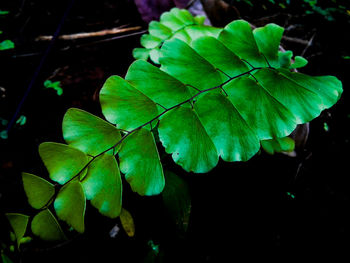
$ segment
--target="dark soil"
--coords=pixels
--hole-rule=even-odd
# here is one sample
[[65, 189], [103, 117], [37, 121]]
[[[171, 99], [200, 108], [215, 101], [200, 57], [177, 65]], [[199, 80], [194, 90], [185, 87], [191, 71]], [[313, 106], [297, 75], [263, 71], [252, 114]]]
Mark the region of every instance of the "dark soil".
[[[305, 252], [313, 257], [315, 252], [322, 256], [328, 254], [336, 256], [347, 252], [350, 244], [350, 183], [348, 166], [350, 145], [350, 117], [348, 87], [350, 83], [349, 72], [350, 60], [343, 57], [350, 56], [349, 16], [342, 15], [336, 16], [334, 21], [329, 21], [320, 15], [304, 15], [301, 8], [263, 10], [257, 7], [252, 9], [242, 4], [238, 8], [242, 17], [258, 25], [273, 22], [291, 29], [285, 33], [291, 37], [309, 40], [314, 36], [313, 42], [309, 47], [286, 40], [282, 44], [286, 49], [293, 50], [295, 55], [304, 54], [310, 63], [300, 71], [312, 75], [334, 75], [343, 82], [344, 93], [339, 103], [311, 122], [309, 138], [304, 148], [298, 150], [298, 155], [294, 158], [282, 154], [272, 156], [262, 153], [245, 163], [226, 163], [221, 161], [213, 171], [204, 175], [186, 174], [172, 162], [169, 156], [165, 157], [164, 163], [189, 183], [192, 200], [192, 210], [187, 235], [179, 235], [164, 208], [161, 196], [141, 197], [132, 192], [128, 184], [124, 184], [123, 206], [133, 214], [136, 227], [136, 236], [130, 239], [122, 229], [116, 238], [110, 238], [109, 232], [115, 224], [121, 225], [119, 219], [112, 220], [102, 216], [91, 206], [86, 207], [86, 232], [82, 235], [70, 234], [71, 240], [64, 244], [48, 243], [35, 239], [31, 243], [22, 245], [21, 255], [5, 251], [14, 261], [33, 262], [95, 262], [95, 258], [100, 262], [214, 262], [233, 261], [243, 255], [247, 260], [252, 257], [287, 259]], [[77, 107], [102, 117], [97, 95], [105, 80], [111, 75], [124, 75], [133, 60], [132, 49], [139, 46], [139, 35], [114, 40], [98, 42], [109, 37], [69, 41], [57, 40], [19, 114], [27, 117], [25, 125], [14, 125], [7, 139], [0, 139], [0, 235], [4, 243], [9, 244], [8, 227], [3, 212], [17, 212], [34, 215], [35, 211], [27, 204], [21, 181], [21, 171], [48, 177], [37, 151], [38, 144], [47, 141], [63, 142], [61, 127], [62, 118], [68, 108]], [[0, 51], [0, 86], [6, 90], [0, 92], [0, 117], [7, 120], [11, 119], [36, 70], [48, 43], [34, 40], [40, 35], [53, 35], [69, 1], [1, 1], [0, 10], [10, 10], [10, 15], [0, 18], [0, 29], [4, 32], [0, 37], [13, 40], [17, 46], [14, 50]], [[62, 34], [97, 31], [124, 25], [146, 27], [132, 1], [77, 1], [64, 23]], [[48, 79], [62, 82], [63, 96], [58, 96], [55, 90], [44, 88], [43, 82]], [[160, 254], [156, 260], [151, 256], [150, 239], [160, 247]]]

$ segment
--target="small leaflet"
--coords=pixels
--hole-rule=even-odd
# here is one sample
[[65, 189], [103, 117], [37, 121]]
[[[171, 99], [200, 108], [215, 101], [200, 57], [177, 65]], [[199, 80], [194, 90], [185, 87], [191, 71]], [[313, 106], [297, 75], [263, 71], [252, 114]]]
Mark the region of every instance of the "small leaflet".
[[15, 47], [14, 42], [13, 42], [10, 40], [5, 40], [1, 42], [0, 43], [0, 51], [3, 50], [13, 49]]
[[51, 80], [46, 80], [44, 83], [45, 88], [50, 88], [54, 89], [57, 93], [58, 96], [61, 96], [63, 94], [63, 90], [61, 86], [61, 82], [59, 81], [52, 82]]

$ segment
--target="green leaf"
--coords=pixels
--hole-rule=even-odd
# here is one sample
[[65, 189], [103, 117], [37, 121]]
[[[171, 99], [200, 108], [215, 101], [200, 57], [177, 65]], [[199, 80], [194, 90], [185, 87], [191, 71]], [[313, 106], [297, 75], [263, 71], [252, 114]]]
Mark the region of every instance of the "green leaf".
[[28, 197], [28, 201], [31, 206], [36, 209], [39, 209], [48, 204], [48, 203], [53, 196], [55, 192], [55, 190], [54, 185], [53, 185], [47, 181], [40, 177], [27, 173], [22, 173], [22, 177], [24, 189], [27, 196]]
[[157, 21], [151, 21], [149, 24], [149, 30], [148, 28], [150, 35], [151, 35], [160, 39], [163, 40], [170, 38], [172, 35], [172, 30], [166, 26], [161, 23]]
[[265, 139], [270, 139], [276, 137], [283, 137], [289, 135], [295, 128], [297, 124], [296, 119], [288, 109], [278, 101], [258, 83], [254, 79], [244, 77], [242, 78], [236, 79], [225, 85], [224, 88], [228, 94], [228, 98], [249, 126], [257, 135], [260, 140]]
[[306, 66], [308, 63], [308, 61], [304, 58], [300, 56], [295, 56], [294, 61], [294, 62], [291, 66], [291, 68], [300, 68]]
[[187, 44], [190, 44], [191, 42], [191, 37], [187, 32], [185, 29], [185, 28], [182, 29], [175, 32], [174, 33], [174, 34], [171, 39], [175, 39], [174, 38], [181, 40]]
[[227, 25], [224, 29], [220, 34], [218, 38], [221, 42], [227, 46], [230, 50], [241, 58], [246, 60], [255, 67], [263, 67], [268, 66], [264, 58], [261, 54], [258, 47], [254, 37], [253, 32], [249, 23], [243, 20], [236, 20]]
[[107, 120], [117, 125], [118, 128], [130, 131], [138, 127], [157, 116], [158, 112], [156, 104], [141, 92], [119, 76], [113, 76], [108, 78], [100, 92], [100, 100], [102, 108], [102, 111]]
[[280, 42], [281, 41], [284, 30], [283, 28], [275, 24], [268, 24], [266, 26], [254, 29], [253, 34], [259, 50], [265, 57], [271, 66], [276, 68], [280, 66], [279, 62], [278, 53]]
[[10, 13], [9, 11], [1, 10], [0, 11], [0, 15], [6, 15]]
[[2, 252], [1, 253], [1, 259], [3, 263], [13, 263], [13, 261]]
[[329, 108], [335, 104], [340, 98], [343, 91], [342, 84], [340, 80], [333, 76], [310, 76], [300, 73], [291, 72], [286, 70], [281, 69], [280, 72], [282, 73], [281, 75], [289, 80], [295, 85], [297, 85], [306, 89], [313, 93], [317, 94], [321, 102], [319, 105], [314, 105], [319, 107], [319, 111], [324, 109]]
[[145, 48], [135, 48], [133, 51], [133, 56], [135, 59], [139, 59], [146, 60], [148, 59], [150, 54], [150, 50]]
[[46, 209], [39, 212], [39, 213], [35, 215], [31, 223], [31, 227], [33, 234], [40, 237], [42, 239], [46, 241], [54, 241], [65, 240], [67, 239], [60, 226], [58, 222], [54, 216], [49, 209]]
[[221, 30], [222, 29], [203, 25], [205, 17], [194, 17], [186, 10], [181, 10], [177, 8], [173, 8], [170, 12], [163, 13], [160, 19], [160, 22], [152, 21], [149, 24], [149, 34], [144, 34], [141, 38], [141, 45], [147, 49], [134, 48], [133, 53], [134, 59], [141, 59], [146, 60], [149, 58], [153, 63], [159, 64], [160, 53], [159, 48], [165, 41], [175, 38], [180, 39], [189, 45], [194, 40], [202, 36], [213, 36], [217, 37]]
[[67, 182], [80, 173], [85, 174], [87, 169], [81, 170], [88, 164], [88, 158], [84, 153], [79, 150], [68, 145], [50, 142], [45, 142], [39, 145], [39, 153], [49, 173], [51, 179], [56, 182], [63, 184]]
[[114, 126], [98, 117], [87, 112], [79, 109], [74, 108], [70, 108], [66, 113], [63, 120], [63, 136], [65, 140], [69, 145], [82, 151], [86, 153], [94, 156], [102, 152], [107, 150], [117, 143], [121, 138], [119, 130]]
[[152, 49], [149, 53], [149, 54], [151, 61], [152, 61], [156, 64], [159, 64], [159, 59], [161, 55], [161, 53], [159, 49], [158, 48], [156, 49]]
[[6, 130], [4, 130], [0, 132], [0, 138], [3, 139], [8, 139], [8, 131]]
[[44, 87], [47, 88], [51, 88], [55, 90], [56, 90], [57, 94], [57, 95], [61, 96], [63, 94], [63, 90], [61, 86], [61, 82], [59, 81], [52, 82], [51, 80], [46, 80], [44, 83]]
[[120, 213], [122, 205], [122, 184], [119, 169], [115, 157], [111, 155], [103, 154], [95, 159], [89, 166], [88, 172], [85, 178], [82, 182], [83, 189], [87, 200], [91, 200], [91, 204], [99, 210], [101, 214], [113, 218], [117, 217]]
[[[212, 37], [201, 37], [193, 42], [192, 45], [193, 49], [204, 58], [211, 63], [214, 67], [219, 69], [223, 72], [232, 77], [243, 73], [249, 70], [246, 64], [238, 57], [218, 40]], [[224, 75], [222, 75], [223, 80], [228, 78]]]
[[186, 232], [188, 227], [191, 210], [191, 198], [188, 185], [182, 178], [173, 173], [169, 171], [165, 171], [166, 185], [162, 194], [164, 204], [168, 212], [172, 219], [175, 223], [180, 231], [182, 233]]
[[20, 243], [20, 241], [23, 237], [26, 231], [29, 219], [29, 216], [23, 214], [15, 213], [7, 213], [5, 214], [15, 234], [16, 239], [17, 243], [17, 247], [19, 247]]
[[291, 60], [293, 56], [293, 52], [291, 51], [287, 51], [283, 52], [279, 51], [278, 53], [279, 63], [281, 68], [284, 68], [289, 69], [291, 65]]
[[[191, 43], [197, 39], [204, 36], [208, 37], [212, 36], [211, 37], [217, 38], [222, 30], [222, 28], [218, 28], [210, 26], [202, 25], [189, 25], [183, 29], [187, 34], [189, 36], [190, 40], [189, 42]], [[177, 38], [177, 34], [174, 34], [174, 38]]]
[[26, 116], [22, 115], [17, 119], [16, 124], [17, 124], [21, 126], [25, 125], [26, 121]]
[[206, 19], [206, 16], [201, 16], [199, 15], [194, 17], [195, 22], [199, 25], [203, 25]]
[[285, 137], [281, 138], [277, 138], [268, 140], [265, 140], [261, 141], [261, 145], [264, 150], [268, 153], [272, 155], [272, 154], [277, 153], [287, 152], [291, 152], [293, 151], [295, 147], [295, 143], [294, 140], [289, 137]]
[[189, 108], [180, 107], [168, 112], [161, 117], [159, 128], [158, 127], [160, 140], [165, 148], [166, 152], [172, 155], [173, 160], [184, 168], [188, 172], [192, 171], [198, 173], [205, 173], [217, 165], [219, 155], [215, 146], [203, 126], [194, 110]]
[[3, 50], [13, 49], [15, 47], [14, 42], [13, 42], [10, 40], [5, 40], [1, 42], [0, 43], [0, 51]]
[[139, 60], [132, 63], [126, 75], [125, 79], [138, 90], [155, 102], [158, 103], [164, 107], [169, 108], [190, 98], [191, 95], [186, 86], [178, 80], [170, 75], [162, 71], [158, 68], [144, 61]]
[[54, 207], [57, 215], [60, 219], [64, 221], [70, 226], [74, 228], [77, 232], [83, 233], [85, 228], [84, 223], [84, 217], [85, 213], [86, 201], [83, 189], [81, 183], [76, 180], [69, 183], [62, 188], [59, 193], [54, 203]]
[[[185, 84], [189, 84], [198, 89], [201, 90], [214, 87], [222, 83], [222, 79], [219, 73], [213, 65], [212, 65], [189, 46], [184, 42], [178, 39], [173, 39], [165, 42], [161, 49], [161, 58], [160, 56], [161, 69], [179, 80]], [[197, 76], [201, 76], [200, 78]]]
[[120, 219], [122, 226], [126, 233], [129, 237], [133, 237], [135, 234], [135, 226], [133, 218], [129, 211], [123, 208], [121, 211], [120, 218]]
[[[299, 124], [308, 122], [317, 116], [327, 107], [324, 102], [325, 97], [320, 96], [325, 92], [317, 90], [319, 87], [304, 85], [306, 80], [298, 73], [293, 74], [286, 70], [277, 71], [268, 69], [262, 69], [254, 75], [265, 89], [277, 100], [292, 112], [296, 117]], [[332, 88], [338, 84], [334, 83], [335, 79], [327, 79], [332, 86], [329, 88], [319, 82], [317, 77], [315, 78], [310, 77], [306, 81], [315, 82], [321, 85], [326, 89]], [[336, 93], [334, 97], [338, 99], [339, 95], [333, 88], [333, 94]], [[329, 92], [326, 97], [331, 95]], [[276, 136], [280, 138], [284, 136]]]
[[184, 26], [194, 24], [195, 22], [193, 16], [187, 10], [183, 9], [174, 8], [167, 12], [163, 13], [160, 18], [160, 22], [164, 25], [172, 30], [173, 32], [182, 29]]
[[141, 38], [141, 45], [146, 48], [149, 49], [151, 49], [157, 47], [162, 43], [162, 39], [159, 38], [152, 35], [147, 34], [143, 34]]
[[248, 125], [227, 97], [218, 93], [214, 94], [209, 93], [201, 96], [195, 104], [195, 109], [198, 114], [200, 120], [209, 136], [212, 140], [219, 154], [223, 160], [231, 162], [236, 161], [246, 161], [248, 160], [257, 153], [260, 147], [259, 140], [256, 134]]
[[151, 132], [145, 129], [140, 129], [127, 137], [123, 143], [119, 153], [120, 169], [131, 186], [132, 190], [141, 195], [155, 195], [161, 193], [164, 187], [164, 178], [163, 171], [158, 152], [153, 135]]

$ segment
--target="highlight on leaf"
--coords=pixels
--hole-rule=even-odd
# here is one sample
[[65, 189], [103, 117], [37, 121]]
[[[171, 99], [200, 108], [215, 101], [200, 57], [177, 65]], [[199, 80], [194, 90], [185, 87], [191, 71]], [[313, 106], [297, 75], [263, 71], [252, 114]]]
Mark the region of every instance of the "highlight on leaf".
[[[81, 151], [68, 145], [57, 143], [49, 142], [45, 142], [39, 145], [39, 153], [49, 173], [51, 179], [61, 184], [64, 184], [70, 180], [75, 176], [81, 172], [88, 162], [87, 156]], [[82, 172], [86, 174], [86, 169]]]
[[131, 186], [132, 190], [141, 195], [156, 195], [162, 192], [165, 185], [162, 165], [160, 161], [159, 155], [153, 135], [150, 131], [142, 128], [131, 135], [126, 139], [125, 139], [119, 152], [120, 170], [125, 174], [125, 178]]
[[85, 193], [86, 199], [91, 201], [91, 204], [99, 210], [101, 214], [113, 218], [117, 217], [120, 213], [122, 204], [122, 184], [119, 169], [117, 163], [115, 159], [112, 155], [103, 154], [95, 159], [90, 165], [86, 176], [83, 180], [81, 184]]
[[74, 180], [63, 187], [58, 194], [57, 198], [55, 199], [54, 206], [57, 215], [60, 219], [64, 221], [70, 226], [74, 228], [77, 232], [83, 233], [85, 229], [84, 219], [85, 213], [86, 201], [84, 192], [81, 183], [75, 180]]

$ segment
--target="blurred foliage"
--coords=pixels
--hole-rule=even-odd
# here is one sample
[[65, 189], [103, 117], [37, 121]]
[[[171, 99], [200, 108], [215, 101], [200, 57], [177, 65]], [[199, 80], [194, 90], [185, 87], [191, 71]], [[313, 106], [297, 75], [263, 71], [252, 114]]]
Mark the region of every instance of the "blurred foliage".
[[224, 0], [231, 5], [244, 4], [252, 8], [260, 8], [264, 10], [267, 10], [272, 8], [282, 12], [291, 9], [298, 10], [303, 16], [314, 15], [320, 16], [329, 21], [335, 21], [338, 15], [346, 16], [350, 19], [350, 12], [349, 1], [329, 0], [322, 1], [318, 0], [301, 0], [297, 1], [285, 0], [263, 0], [259, 1], [243, 0]]

